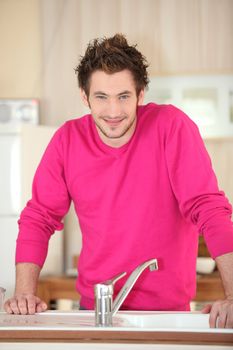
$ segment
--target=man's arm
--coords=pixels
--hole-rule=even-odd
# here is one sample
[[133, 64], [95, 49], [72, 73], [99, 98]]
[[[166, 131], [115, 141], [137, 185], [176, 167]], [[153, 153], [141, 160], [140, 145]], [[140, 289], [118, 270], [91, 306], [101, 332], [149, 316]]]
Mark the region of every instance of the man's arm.
[[18, 263], [16, 266], [16, 284], [14, 296], [6, 301], [4, 305], [4, 308], [7, 313], [14, 314], [34, 314], [35, 312], [39, 312], [46, 311], [47, 307], [46, 303], [36, 296], [37, 283], [39, 276], [40, 272], [40, 268], [38, 265], [31, 263]]
[[[233, 328], [233, 252], [231, 253], [225, 254], [217, 257], [216, 260], [217, 265], [222, 281], [224, 289], [225, 295], [225, 300], [219, 300], [215, 302], [211, 305], [207, 305], [201, 312], [210, 312], [210, 316], [209, 320], [210, 326], [213, 328], [217, 326], [221, 328]], [[218, 319], [218, 325], [217, 322], [217, 317]]]
[[232, 299], [233, 301], [233, 252], [231, 253], [225, 254], [216, 258], [216, 260], [217, 266], [221, 276], [222, 281], [224, 288], [226, 298]]

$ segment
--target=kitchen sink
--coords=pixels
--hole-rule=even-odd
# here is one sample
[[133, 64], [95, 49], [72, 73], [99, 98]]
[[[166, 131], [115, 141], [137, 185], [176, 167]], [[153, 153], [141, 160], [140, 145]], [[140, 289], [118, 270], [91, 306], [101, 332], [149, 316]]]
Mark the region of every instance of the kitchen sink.
[[120, 311], [113, 318], [113, 327], [95, 327], [95, 315], [93, 311], [75, 311], [71, 312], [49, 311], [32, 315], [10, 315], [3, 312], [0, 313], [0, 330], [38, 330], [73, 330], [78, 329], [99, 331], [104, 329], [106, 331], [115, 331], [119, 330], [124, 331], [173, 331], [210, 332], [218, 332], [233, 333], [233, 329], [211, 329], [209, 326], [209, 315], [198, 312], [158, 312], [150, 311], [146, 312], [140, 311]]
[[195, 331], [210, 330], [209, 323], [209, 315], [195, 312], [139, 312], [141, 313], [133, 312], [121, 314], [120, 318], [126, 322], [127, 321], [129, 322], [131, 327], [135, 327], [139, 329], [155, 330], [175, 330], [179, 331], [180, 329], [184, 330], [185, 329]]
[[33, 315], [10, 315], [0, 311], [0, 346], [12, 343], [16, 344], [17, 342], [32, 343], [72, 343], [81, 344], [77, 347], [81, 349], [84, 343], [119, 343], [156, 344], [185, 344], [226, 345], [232, 348], [233, 342], [233, 329], [209, 328], [209, 315], [196, 312], [186, 312], [120, 311], [113, 317], [113, 327], [95, 327], [95, 313], [92, 311], [75, 311], [71, 312], [51, 311], [47, 311]]

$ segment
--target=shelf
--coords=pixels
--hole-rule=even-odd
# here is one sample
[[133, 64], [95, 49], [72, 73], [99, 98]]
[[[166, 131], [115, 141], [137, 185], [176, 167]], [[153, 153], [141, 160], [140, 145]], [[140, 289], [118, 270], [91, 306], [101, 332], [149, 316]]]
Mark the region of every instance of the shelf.
[[[51, 301], [59, 299], [68, 299], [78, 301], [80, 297], [75, 288], [76, 278], [64, 276], [53, 276], [41, 277], [38, 284], [37, 295], [46, 302], [49, 306]], [[224, 292], [218, 271], [215, 271], [214, 273], [207, 275], [197, 275], [197, 293], [194, 301], [201, 302], [214, 301], [218, 299], [224, 298]]]

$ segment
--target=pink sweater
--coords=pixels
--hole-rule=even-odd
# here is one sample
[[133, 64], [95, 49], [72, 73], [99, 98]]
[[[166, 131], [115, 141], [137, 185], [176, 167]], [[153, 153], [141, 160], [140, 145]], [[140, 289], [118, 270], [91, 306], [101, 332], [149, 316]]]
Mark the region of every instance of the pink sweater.
[[[112, 148], [101, 141], [91, 115], [68, 121], [57, 131], [49, 144], [36, 172], [33, 184], [32, 198], [22, 212], [19, 222], [19, 234], [17, 242], [16, 262], [31, 262], [42, 266], [46, 257], [49, 238], [55, 231], [63, 228], [62, 220], [73, 200], [82, 232], [83, 244], [78, 267], [77, 289], [82, 297], [82, 305], [87, 308], [93, 308], [94, 300], [93, 284], [109, 279], [123, 271], [129, 273], [142, 262], [152, 258], [158, 258], [159, 270], [153, 272], [145, 271], [138, 280], [123, 305], [125, 309], [158, 310], [188, 310], [190, 301], [195, 296], [196, 282], [195, 268], [199, 233], [203, 234], [212, 258], [233, 251], [233, 229], [231, 219], [231, 207], [223, 192], [219, 191], [210, 160], [196, 126], [183, 112], [171, 105], [157, 105], [152, 103], [138, 108], [137, 126], [134, 135], [128, 143], [119, 148]], [[125, 281], [126, 277], [116, 283], [115, 289], [117, 293]]]

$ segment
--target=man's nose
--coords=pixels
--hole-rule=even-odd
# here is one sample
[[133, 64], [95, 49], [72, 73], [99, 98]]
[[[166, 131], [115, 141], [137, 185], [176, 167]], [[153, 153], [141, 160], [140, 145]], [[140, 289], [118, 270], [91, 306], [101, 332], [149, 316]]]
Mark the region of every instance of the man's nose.
[[110, 100], [108, 106], [108, 115], [113, 118], [121, 115], [121, 108], [120, 103], [119, 101], [114, 99], [115, 100]]

